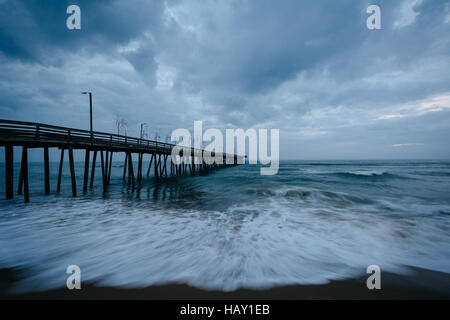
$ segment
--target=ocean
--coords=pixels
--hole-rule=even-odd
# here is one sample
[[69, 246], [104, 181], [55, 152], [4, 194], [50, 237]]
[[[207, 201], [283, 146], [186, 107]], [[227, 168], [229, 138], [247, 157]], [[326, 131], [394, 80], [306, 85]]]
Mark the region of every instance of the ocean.
[[[82, 283], [135, 288], [158, 284], [185, 283], [199, 288], [229, 291], [239, 288], [261, 289], [290, 284], [318, 284], [337, 279], [351, 278], [364, 274], [369, 265], [378, 265], [382, 271], [408, 273], [411, 266], [450, 273], [450, 161], [281, 161], [278, 175], [261, 177], [258, 165], [246, 165], [216, 170], [204, 176], [177, 177], [156, 181], [153, 177], [145, 178], [141, 187], [133, 192], [122, 180], [123, 162], [114, 162], [110, 187], [103, 194], [100, 177], [101, 168], [97, 166], [95, 187], [82, 194], [83, 162], [76, 163], [78, 198], [72, 198], [68, 166], [65, 162], [62, 190], [59, 194], [55, 193], [58, 163], [51, 163], [51, 195], [44, 195], [42, 163], [30, 163], [30, 203], [24, 205], [22, 196], [15, 195], [14, 201], [0, 200], [0, 268], [16, 268], [23, 277], [12, 290], [20, 292], [64, 287], [67, 279], [66, 268], [70, 265], [80, 266]], [[0, 164], [1, 196], [4, 200], [4, 164]], [[19, 167], [15, 166], [15, 187]]]

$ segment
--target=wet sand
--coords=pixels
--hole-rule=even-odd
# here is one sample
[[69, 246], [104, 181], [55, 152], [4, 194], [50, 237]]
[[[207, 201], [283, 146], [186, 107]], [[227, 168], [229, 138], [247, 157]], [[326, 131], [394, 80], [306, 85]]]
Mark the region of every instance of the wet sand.
[[368, 290], [366, 286], [366, 275], [353, 279], [339, 280], [320, 285], [294, 285], [284, 286], [263, 290], [256, 290], [240, 289], [232, 292], [210, 291], [196, 288], [183, 284], [173, 284], [134, 289], [98, 286], [94, 283], [82, 284], [82, 290], [70, 290], [62, 288], [41, 292], [36, 292], [13, 294], [8, 291], [20, 277], [20, 271], [9, 269], [0, 269], [0, 299], [42, 299], [46, 300], [57, 299], [157, 299], [166, 300], [170, 299], [179, 300], [237, 300], [241, 299], [256, 300], [288, 300], [311, 299], [450, 299], [450, 274], [423, 269], [411, 268], [411, 275], [404, 275], [382, 272], [381, 283], [382, 290]]

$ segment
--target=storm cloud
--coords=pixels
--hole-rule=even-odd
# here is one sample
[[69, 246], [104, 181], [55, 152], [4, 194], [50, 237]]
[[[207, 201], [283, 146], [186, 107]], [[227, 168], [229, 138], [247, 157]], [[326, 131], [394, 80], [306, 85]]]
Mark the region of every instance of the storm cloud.
[[[383, 1], [346, 0], [340, 1], [261, 0], [221, 1], [168, 1], [118, 0], [74, 1], [0, 0], [0, 118], [48, 123], [83, 128], [88, 128], [88, 103], [80, 91], [92, 91], [94, 96], [95, 130], [114, 132], [114, 119], [127, 118], [130, 134], [137, 135], [141, 121], [148, 123], [149, 137], [160, 136], [164, 138], [175, 128], [191, 128], [194, 120], [203, 120], [206, 128], [280, 128], [281, 159], [321, 159], [450, 158], [450, 1], [431, 0]], [[382, 15], [382, 30], [366, 29], [366, 8], [372, 4], [380, 5]], [[68, 30], [66, 9], [71, 3], [81, 7], [81, 30]]]

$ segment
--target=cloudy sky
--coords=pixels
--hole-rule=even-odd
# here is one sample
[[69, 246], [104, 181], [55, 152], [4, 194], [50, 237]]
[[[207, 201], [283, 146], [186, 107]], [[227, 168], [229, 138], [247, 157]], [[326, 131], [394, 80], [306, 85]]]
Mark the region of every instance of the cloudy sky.
[[[352, 0], [328, 1], [218, 0], [214, 1], [74, 0], [0, 0], [0, 118], [47, 123], [89, 129], [88, 99], [80, 91], [92, 91], [94, 96], [94, 129], [114, 133], [116, 117], [128, 120], [129, 134], [138, 136], [140, 122], [147, 122], [149, 135], [152, 139], [156, 132], [164, 138], [175, 128], [192, 128], [194, 120], [204, 120], [204, 127], [224, 128], [280, 128], [280, 155], [282, 159], [319, 159], [450, 158], [450, 1], [432, 0]], [[75, 3], [81, 7], [81, 30], [67, 30], [66, 7]], [[380, 5], [382, 30], [367, 30], [367, 7], [372, 4]]]

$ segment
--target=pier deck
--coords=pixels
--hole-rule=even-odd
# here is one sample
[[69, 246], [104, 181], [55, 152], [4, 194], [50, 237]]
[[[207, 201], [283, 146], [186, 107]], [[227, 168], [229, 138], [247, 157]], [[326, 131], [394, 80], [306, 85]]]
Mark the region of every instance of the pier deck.
[[[154, 178], [168, 177], [167, 165], [170, 160], [170, 175], [180, 176], [207, 172], [212, 169], [240, 164], [244, 163], [244, 157], [230, 154], [215, 154], [214, 152], [205, 154], [205, 150], [190, 148], [188, 153], [180, 150], [178, 157], [172, 159], [172, 150], [177, 145], [153, 140], [142, 139], [115, 134], [56, 126], [40, 123], [5, 120], [0, 120], [0, 146], [5, 147], [5, 183], [6, 199], [12, 199], [14, 195], [13, 154], [13, 147], [22, 147], [21, 164], [18, 185], [18, 195], [24, 194], [24, 201], [29, 203], [28, 170], [28, 148], [43, 148], [44, 154], [44, 189], [46, 194], [50, 193], [49, 157], [48, 152], [49, 148], [57, 148], [61, 150], [58, 179], [56, 191], [60, 191], [62, 171], [65, 151], [68, 151], [73, 196], [77, 196], [77, 191], [73, 152], [77, 149], [85, 150], [85, 163], [83, 185], [83, 192], [87, 192], [89, 182], [89, 189], [93, 187], [97, 154], [100, 154], [103, 187], [105, 191], [110, 182], [111, 168], [114, 153], [125, 152], [125, 161], [123, 179], [125, 181], [128, 173], [128, 182], [134, 189], [136, 184], [140, 185], [143, 177], [143, 156], [147, 154], [151, 155], [147, 173], [148, 177], [153, 163]], [[138, 162], [137, 175], [134, 174], [132, 154], [138, 154]], [[212, 158], [222, 158], [222, 163], [213, 162]], [[90, 171], [90, 153], [94, 154]], [[232, 158], [232, 163], [225, 161]]]

